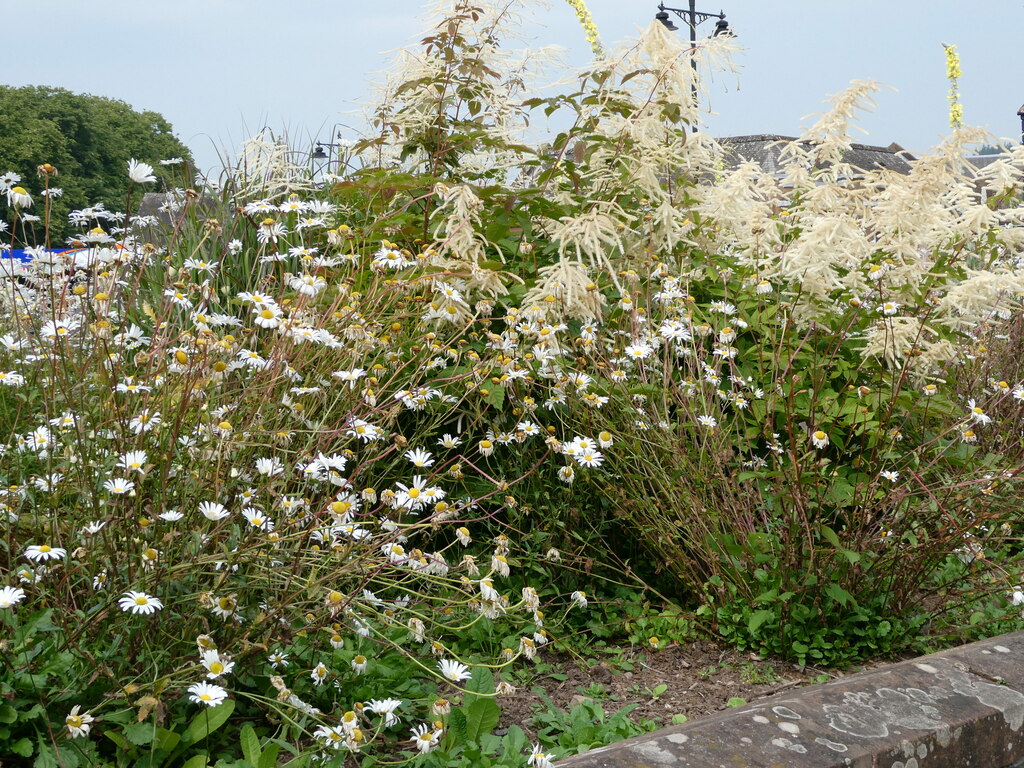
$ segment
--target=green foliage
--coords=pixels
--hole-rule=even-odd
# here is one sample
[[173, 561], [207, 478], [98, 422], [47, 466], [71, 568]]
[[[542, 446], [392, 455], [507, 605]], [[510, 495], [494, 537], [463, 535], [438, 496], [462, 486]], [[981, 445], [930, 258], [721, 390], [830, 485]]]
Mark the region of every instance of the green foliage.
[[620, 740], [655, 730], [658, 726], [654, 720], [635, 721], [629, 716], [638, 705], [629, 705], [610, 714], [597, 701], [585, 700], [565, 712], [554, 705], [541, 689], [534, 689], [545, 705], [533, 715], [540, 738], [546, 743], [554, 744], [565, 754], [576, 754]]
[[[52, 200], [48, 235], [52, 244], [63, 245], [64, 238], [74, 231], [67, 225], [67, 213], [102, 202], [111, 212], [124, 210], [130, 182], [127, 173], [128, 159], [135, 158], [154, 166], [158, 176], [171, 186], [191, 186], [191, 152], [173, 134], [171, 125], [160, 114], [150, 111], [137, 112], [121, 101], [44, 86], [0, 87], [0, 168], [18, 173], [24, 186], [36, 200], [31, 213], [43, 217], [43, 201], [39, 194], [44, 182], [37, 177], [37, 167], [47, 163], [57, 168], [59, 175], [48, 180], [49, 186], [62, 188], [63, 195]], [[23, 244], [42, 245], [45, 235], [41, 224], [26, 234]], [[182, 158], [188, 165], [161, 168], [159, 160]]]

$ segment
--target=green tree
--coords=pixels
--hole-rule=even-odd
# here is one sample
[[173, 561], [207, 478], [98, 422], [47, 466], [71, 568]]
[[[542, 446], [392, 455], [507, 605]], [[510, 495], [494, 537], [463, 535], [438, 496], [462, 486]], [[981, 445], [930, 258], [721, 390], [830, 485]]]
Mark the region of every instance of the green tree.
[[[68, 212], [102, 202], [111, 210], [124, 210], [130, 181], [127, 174], [127, 161], [133, 157], [154, 166], [161, 185], [180, 184], [188, 179], [189, 169], [181, 166], [161, 167], [159, 160], [180, 157], [191, 167], [193, 161], [189, 149], [174, 136], [171, 125], [162, 115], [151, 111], [138, 112], [122, 101], [43, 86], [12, 87], [0, 86], [0, 173], [12, 171], [22, 176], [21, 184], [41, 203], [38, 194], [44, 184], [37, 174], [37, 168], [45, 162], [55, 166], [60, 175], [48, 183], [63, 190], [63, 195], [53, 200], [51, 218], [51, 242], [56, 245], [75, 232], [66, 221]], [[41, 210], [33, 209], [33, 214], [42, 215]], [[32, 244], [31, 229], [26, 238]]]

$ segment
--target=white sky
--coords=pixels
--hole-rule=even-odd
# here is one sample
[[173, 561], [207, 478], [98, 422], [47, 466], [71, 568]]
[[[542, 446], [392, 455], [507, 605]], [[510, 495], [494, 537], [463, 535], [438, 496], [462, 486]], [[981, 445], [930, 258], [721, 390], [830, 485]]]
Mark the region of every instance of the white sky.
[[[387, 65], [382, 53], [417, 40], [423, 26], [424, 0], [89, 0], [1, 0], [7, 49], [0, 81], [8, 85], [48, 85], [120, 99], [136, 108], [162, 112], [205, 169], [215, 164], [220, 152], [235, 152], [241, 140], [265, 125], [312, 143], [314, 136], [326, 141], [338, 123], [359, 127], [354, 105], [368, 95], [368, 76]], [[724, 10], [744, 49], [737, 59], [740, 76], [724, 75], [713, 85], [710, 130], [716, 136], [765, 133], [796, 134], [811, 121], [800, 119], [823, 109], [823, 99], [855, 79], [876, 79], [899, 90], [879, 93], [877, 109], [859, 123], [869, 132], [855, 141], [885, 145], [893, 141], [919, 152], [938, 142], [948, 129], [943, 42], [958, 45], [964, 71], [960, 86], [966, 121], [1018, 142], [1021, 124], [1015, 113], [1024, 101], [1023, 3], [1016, 0], [775, 0], [715, 0], [717, 6], [698, 0], [698, 11]], [[569, 63], [584, 64], [591, 55], [572, 10], [563, 0], [550, 0], [549, 8], [538, 7], [524, 32], [541, 44], [563, 44]], [[656, 0], [587, 0], [606, 47], [634, 36], [657, 12]], [[713, 21], [699, 27], [698, 36], [711, 34]]]

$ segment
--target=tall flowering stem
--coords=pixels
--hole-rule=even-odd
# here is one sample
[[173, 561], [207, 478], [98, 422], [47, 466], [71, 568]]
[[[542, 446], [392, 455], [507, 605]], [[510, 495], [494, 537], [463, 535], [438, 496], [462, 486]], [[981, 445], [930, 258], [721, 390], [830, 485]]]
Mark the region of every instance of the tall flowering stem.
[[588, 42], [596, 58], [600, 59], [605, 57], [605, 51], [599, 37], [599, 33], [590, 11], [586, 4], [585, 0], [566, 0], [569, 5], [573, 8], [575, 12], [580, 24], [583, 28]]
[[960, 100], [960, 95], [958, 82], [961, 75], [960, 61], [956, 45], [944, 45], [946, 60], [946, 76], [949, 82], [949, 89], [947, 97], [949, 104], [949, 124], [952, 129], [957, 130], [963, 126], [963, 110]]

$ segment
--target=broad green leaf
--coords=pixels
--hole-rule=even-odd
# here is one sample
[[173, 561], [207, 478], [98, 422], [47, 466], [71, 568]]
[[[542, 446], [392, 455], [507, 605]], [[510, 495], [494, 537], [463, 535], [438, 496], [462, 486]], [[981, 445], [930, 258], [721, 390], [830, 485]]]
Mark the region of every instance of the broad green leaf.
[[750, 634], [754, 634], [760, 626], [770, 619], [774, 617], [774, 611], [763, 609], [754, 612], [750, 617], [748, 621], [748, 631]]
[[192, 744], [202, 740], [225, 723], [232, 713], [235, 707], [235, 702], [229, 699], [214, 707], [206, 707], [196, 715], [182, 736], [184, 743]]
[[490, 732], [499, 722], [501, 711], [499, 706], [491, 698], [480, 698], [464, 708], [466, 720], [466, 735], [468, 740], [479, 742], [482, 735]]
[[276, 744], [268, 744], [261, 756], [257, 768], [274, 768], [277, 763], [277, 758], [281, 748]]
[[208, 764], [208, 756], [204, 754], [200, 754], [191, 758], [182, 765], [182, 768], [207, 768]]
[[856, 606], [856, 600], [850, 593], [835, 583], [830, 583], [824, 591], [838, 603], [845, 607], [851, 604]]
[[240, 735], [240, 741], [244, 757], [249, 762], [255, 766], [259, 765], [261, 757], [261, 751], [259, 739], [256, 734], [253, 728], [250, 724], [246, 724], [241, 730]]
[[156, 741], [155, 745], [157, 749], [163, 750], [169, 752], [181, 741], [181, 735], [176, 732], [163, 728], [157, 728], [156, 735]]

